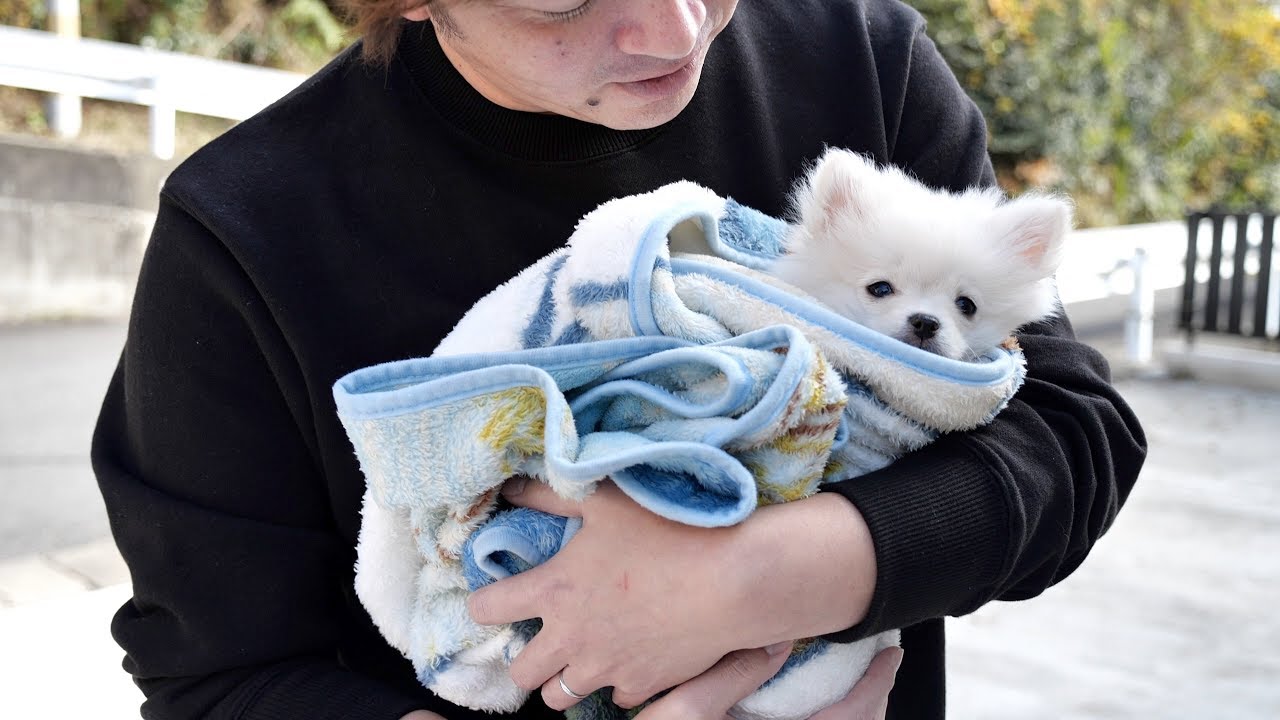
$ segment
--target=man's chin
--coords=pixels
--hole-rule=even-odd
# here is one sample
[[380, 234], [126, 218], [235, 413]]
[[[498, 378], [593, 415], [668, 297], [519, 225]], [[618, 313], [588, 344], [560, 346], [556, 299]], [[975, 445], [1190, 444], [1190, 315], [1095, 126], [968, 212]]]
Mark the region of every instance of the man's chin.
[[691, 86], [689, 91], [656, 100], [644, 101], [623, 92], [613, 92], [608, 94], [593, 122], [618, 131], [652, 129], [668, 123], [675, 119], [692, 101], [696, 83]]

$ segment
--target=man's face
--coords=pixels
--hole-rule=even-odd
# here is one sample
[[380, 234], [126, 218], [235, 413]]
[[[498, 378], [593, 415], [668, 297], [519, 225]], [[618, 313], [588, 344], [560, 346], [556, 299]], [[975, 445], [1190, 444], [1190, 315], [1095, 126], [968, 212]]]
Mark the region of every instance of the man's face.
[[689, 102], [697, 86], [708, 46], [730, 20], [738, 0], [448, 0], [404, 14], [410, 21], [433, 18], [444, 52], [472, 86], [492, 102], [514, 110], [553, 113], [619, 129], [650, 128], [672, 120]]

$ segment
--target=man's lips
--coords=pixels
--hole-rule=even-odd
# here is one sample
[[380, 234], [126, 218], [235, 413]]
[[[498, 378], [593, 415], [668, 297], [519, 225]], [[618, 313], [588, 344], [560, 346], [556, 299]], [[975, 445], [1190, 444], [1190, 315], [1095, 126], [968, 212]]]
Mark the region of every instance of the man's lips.
[[643, 79], [617, 83], [616, 87], [628, 94], [649, 101], [658, 100], [673, 97], [691, 84], [696, 73], [696, 60], [691, 60], [685, 64], [676, 68], [665, 74], [655, 76], [651, 74]]
[[634, 79], [619, 81], [621, 83], [633, 83], [657, 80], [673, 75], [683, 70], [694, 61], [692, 56], [681, 63], [670, 67], [668, 69], [650, 73]]

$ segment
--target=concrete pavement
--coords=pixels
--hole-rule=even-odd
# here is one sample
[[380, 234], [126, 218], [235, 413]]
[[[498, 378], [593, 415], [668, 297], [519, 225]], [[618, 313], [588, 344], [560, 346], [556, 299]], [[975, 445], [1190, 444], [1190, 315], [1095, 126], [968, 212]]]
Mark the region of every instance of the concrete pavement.
[[[950, 716], [961, 720], [1210, 718], [1267, 719], [1280, 717], [1280, 623], [1274, 609], [1280, 590], [1280, 472], [1276, 468], [1276, 432], [1280, 427], [1280, 394], [1197, 382], [1133, 377], [1119, 383], [1150, 433], [1151, 457], [1138, 486], [1114, 528], [1072, 578], [1030, 602], [992, 604], [976, 614], [950, 623]], [[0, 328], [0, 482], [0, 605], [0, 679], [0, 717], [41, 719], [87, 716], [108, 720], [136, 717], [141, 696], [118, 667], [122, 653], [107, 636], [109, 617], [129, 595], [126, 572], [105, 536], [106, 526], [87, 462], [87, 443], [97, 405], [123, 339], [122, 323]], [[76, 691], [67, 692], [68, 672], [75, 674]]]
[[18, 556], [69, 547], [101, 539], [109, 534], [103, 507], [88, 461], [89, 444], [97, 412], [125, 338], [125, 323], [117, 322], [0, 326], [0, 460], [0, 561]]
[[122, 652], [109, 636], [109, 616], [130, 596], [128, 571], [110, 539], [104, 508], [89, 466], [88, 449], [94, 421], [125, 336], [124, 322], [0, 326], [0, 504], [0, 679], [0, 717], [38, 720], [89, 717], [117, 720], [137, 717], [141, 695], [120, 667]]
[[989, 720], [1038, 718], [1198, 720], [1221, 718], [1249, 720], [1280, 717], [1280, 616], [1274, 611], [1280, 594], [1280, 459], [1276, 450], [1280, 423], [1280, 394], [1196, 382], [1156, 379], [1123, 381], [1120, 387], [1144, 424], [1150, 440], [1149, 462], [1114, 528], [1100, 541], [1082, 567], [1062, 583], [1029, 602], [990, 604], [971, 616], [950, 623], [948, 660], [952, 679], [949, 700], [952, 717]]

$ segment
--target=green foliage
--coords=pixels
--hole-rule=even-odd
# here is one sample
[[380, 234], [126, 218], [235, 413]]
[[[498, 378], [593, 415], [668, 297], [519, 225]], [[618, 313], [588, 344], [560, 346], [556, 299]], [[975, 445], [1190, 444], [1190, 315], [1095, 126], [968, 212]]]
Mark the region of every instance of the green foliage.
[[[81, 0], [81, 23], [83, 36], [156, 47], [162, 49], [303, 71], [315, 70], [350, 41], [345, 27], [336, 17], [334, 10], [322, 0]], [[0, 24], [44, 29], [46, 0], [0, 0]]]
[[[223, 57], [249, 63], [306, 69], [316, 67], [329, 59], [348, 42], [345, 27], [339, 23], [321, 0], [290, 0], [272, 12], [253, 14], [243, 30], [226, 42], [221, 53]], [[225, 30], [220, 36], [225, 38], [228, 34]]]
[[47, 6], [45, 2], [32, 0], [0, 0], [0, 24], [37, 29], [45, 29], [47, 14]]
[[929, 33], [958, 77], [978, 104], [993, 130], [990, 141], [991, 151], [998, 165], [1009, 166], [1038, 157], [1045, 145], [1046, 129], [1052, 118], [1052, 105], [1045, 102], [1044, 81], [1050, 73], [1045, 64], [1051, 54], [1043, 46], [1026, 42], [1019, 26], [998, 16], [982, 0], [917, 0], [911, 4], [929, 19]]
[[952, 67], [983, 110], [991, 126], [993, 157], [1007, 185], [1053, 185], [1073, 195], [1086, 225], [1176, 218], [1186, 206], [1214, 203], [1280, 206], [1280, 16], [1267, 0], [972, 0], [919, 0], [913, 4], [930, 20], [930, 30]]

